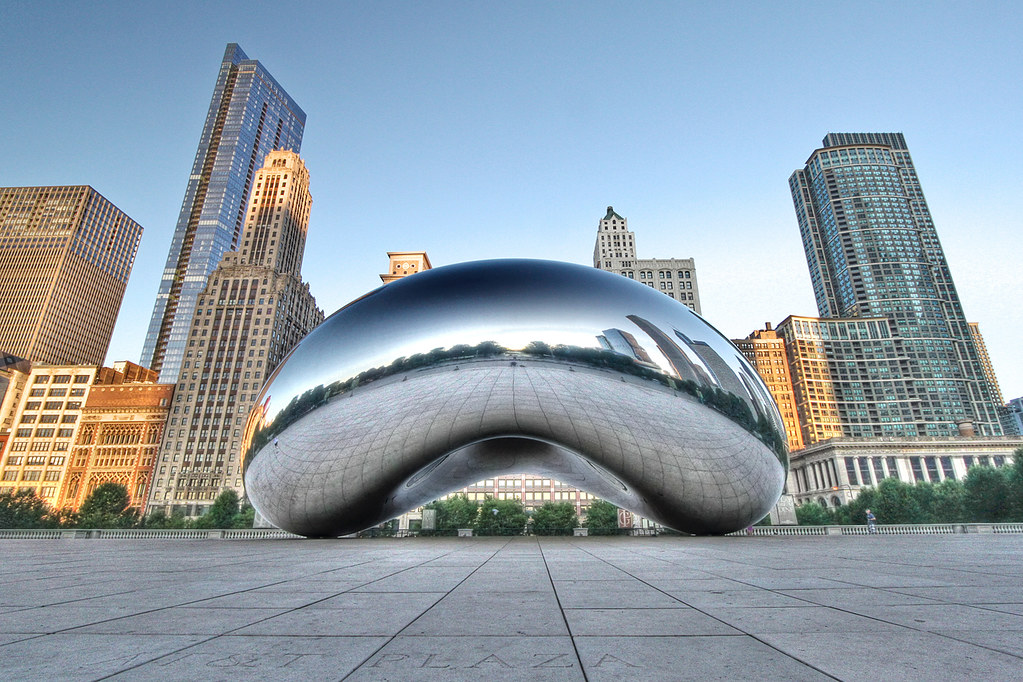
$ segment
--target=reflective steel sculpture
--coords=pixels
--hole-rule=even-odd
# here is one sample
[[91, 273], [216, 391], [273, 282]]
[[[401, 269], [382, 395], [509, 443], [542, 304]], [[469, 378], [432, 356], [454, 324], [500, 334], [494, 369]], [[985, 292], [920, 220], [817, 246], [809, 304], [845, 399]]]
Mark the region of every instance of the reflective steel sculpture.
[[549, 475], [675, 529], [695, 533], [723, 533], [742, 528], [764, 516], [779, 497], [788, 467], [782, 422], [769, 393], [755, 371], [732, 344], [686, 306], [631, 279], [592, 268], [550, 261], [493, 259], [432, 269], [388, 284], [346, 305], [305, 338], [266, 381], [246, 429], [245, 480], [247, 495], [257, 510], [276, 526], [307, 536], [335, 536], [361, 530], [486, 477], [522, 472]]

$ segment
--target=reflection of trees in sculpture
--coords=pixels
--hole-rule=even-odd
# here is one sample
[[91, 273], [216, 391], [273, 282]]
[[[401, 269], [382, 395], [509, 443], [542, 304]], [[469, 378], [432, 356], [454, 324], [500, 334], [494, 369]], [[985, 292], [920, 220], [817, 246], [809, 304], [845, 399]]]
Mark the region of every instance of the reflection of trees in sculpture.
[[765, 415], [754, 416], [746, 401], [734, 394], [709, 385], [700, 385], [689, 379], [678, 379], [621, 353], [601, 348], [561, 345], [552, 346], [542, 341], [532, 341], [520, 351], [512, 351], [493, 341], [485, 341], [473, 346], [458, 344], [447, 349], [436, 348], [427, 353], [398, 358], [388, 365], [369, 369], [351, 378], [325, 385], [321, 384], [294, 398], [275, 418], [272, 423], [256, 430], [246, 451], [245, 462], [291, 424], [333, 398], [380, 379], [453, 361], [492, 358], [498, 356], [514, 357], [528, 355], [539, 359], [546, 358], [613, 371], [660, 383], [666, 387], [692, 396], [739, 424], [769, 446], [783, 463], [787, 461], [784, 440]]

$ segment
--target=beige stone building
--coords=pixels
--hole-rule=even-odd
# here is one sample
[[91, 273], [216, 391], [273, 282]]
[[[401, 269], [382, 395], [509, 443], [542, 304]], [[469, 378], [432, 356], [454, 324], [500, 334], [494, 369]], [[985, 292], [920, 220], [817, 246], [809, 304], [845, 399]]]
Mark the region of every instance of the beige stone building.
[[1023, 438], [1003, 436], [978, 436], [968, 438], [960, 437], [834, 438], [808, 446], [793, 457], [790, 468], [787, 491], [794, 496], [797, 504], [816, 502], [827, 508], [842, 506], [856, 498], [863, 487], [875, 487], [886, 478], [895, 478], [907, 483], [938, 482], [948, 479], [962, 480], [974, 465], [1000, 467], [1012, 464], [1014, 451], [1023, 446]]
[[63, 364], [100, 364], [105, 357], [143, 229], [90, 186], [0, 187], [0, 351], [28, 359], [34, 363]]
[[3, 457], [3, 467], [0, 473], [0, 487], [31, 491], [51, 506], [58, 507], [72, 446], [75, 441], [83, 409], [99, 367], [95, 365], [62, 365], [58, 366], [34, 366], [29, 373], [21, 397], [16, 401], [11, 432]]
[[148, 509], [170, 513], [177, 508], [192, 516], [202, 515], [220, 493], [230, 487], [244, 497], [240, 451], [242, 431], [262, 385], [288, 352], [325, 318], [300, 275], [312, 199], [309, 189], [309, 174], [301, 158], [291, 151], [272, 151], [256, 175], [247, 208], [240, 250], [226, 254], [202, 290], [193, 316], [169, 419], [162, 443]]
[[636, 239], [628, 227], [627, 220], [618, 214], [609, 205], [605, 217], [599, 221], [598, 232], [593, 255], [594, 267], [616, 273], [638, 281], [684, 303], [693, 310], [702, 315], [694, 259], [636, 259]]
[[104, 483], [116, 483], [124, 486], [129, 494], [132, 507], [142, 512], [148, 499], [154, 466], [172, 400], [175, 384], [157, 384], [158, 373], [129, 362], [120, 362], [109, 368], [101, 368], [89, 392], [80, 420], [58, 506], [76, 510], [95, 487]]

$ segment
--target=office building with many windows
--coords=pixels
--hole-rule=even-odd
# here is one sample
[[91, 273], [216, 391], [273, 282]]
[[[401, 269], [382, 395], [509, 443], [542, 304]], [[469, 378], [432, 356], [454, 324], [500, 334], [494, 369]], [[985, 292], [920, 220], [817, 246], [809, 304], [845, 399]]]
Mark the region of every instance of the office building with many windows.
[[[789, 182], [821, 321], [791, 317], [792, 325], [778, 325], [787, 341], [798, 338], [821, 353], [818, 376], [807, 376], [825, 390], [829, 380], [836, 391], [837, 419], [833, 435], [859, 436], [869, 426], [874, 436], [935, 437], [977, 433], [986, 436], [1002, 434], [997, 404], [965, 317], [909, 152], [902, 133], [831, 133], [810, 156], [803, 169], [793, 172]], [[798, 401], [800, 377], [792, 372]]]
[[140, 361], [144, 365], [159, 372], [162, 382], [176, 382], [183, 363], [186, 344], [198, 298], [206, 286], [208, 278], [225, 253], [238, 247], [245, 219], [245, 208], [255, 174], [270, 151], [279, 149], [299, 152], [306, 118], [305, 113], [257, 60], [250, 60], [237, 44], [228, 44], [221, 66], [166, 262]]
[[149, 508], [170, 513], [176, 508], [191, 516], [202, 515], [221, 491], [231, 488], [244, 495], [240, 449], [245, 424], [263, 383], [292, 348], [325, 318], [300, 276], [312, 199], [309, 189], [309, 173], [298, 154], [288, 151], [269, 152], [261, 169], [256, 172], [239, 250], [226, 253], [197, 298], [198, 303], [184, 346], [184, 354], [170, 415], [160, 452]]
[[38, 363], [98, 364], [104, 361], [142, 233], [142, 227], [92, 188], [88, 186], [0, 187], [0, 351]]

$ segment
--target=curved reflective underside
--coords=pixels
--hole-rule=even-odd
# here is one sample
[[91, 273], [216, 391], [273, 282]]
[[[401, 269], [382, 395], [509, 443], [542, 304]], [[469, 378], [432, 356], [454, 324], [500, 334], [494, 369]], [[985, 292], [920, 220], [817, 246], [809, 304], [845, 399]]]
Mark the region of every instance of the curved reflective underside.
[[734, 346], [686, 306], [633, 280], [591, 268], [549, 261], [500, 260], [465, 263], [427, 271], [387, 284], [342, 308], [302, 341], [267, 380], [246, 429], [245, 480], [248, 499], [272, 524], [308, 536], [334, 536], [360, 530], [487, 477], [522, 472], [549, 475], [675, 529], [697, 533], [725, 533], [745, 526], [763, 517], [780, 496], [787, 463], [781, 418], [763, 382]]

